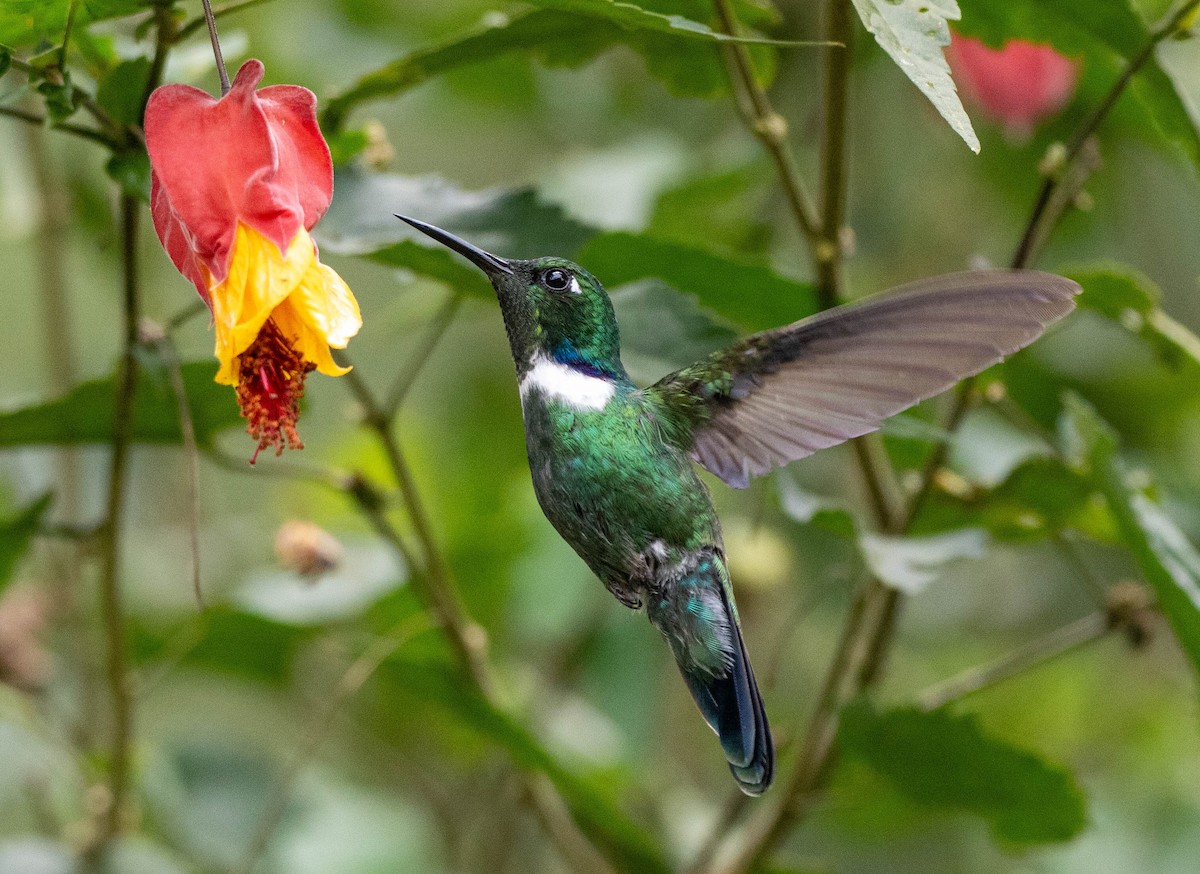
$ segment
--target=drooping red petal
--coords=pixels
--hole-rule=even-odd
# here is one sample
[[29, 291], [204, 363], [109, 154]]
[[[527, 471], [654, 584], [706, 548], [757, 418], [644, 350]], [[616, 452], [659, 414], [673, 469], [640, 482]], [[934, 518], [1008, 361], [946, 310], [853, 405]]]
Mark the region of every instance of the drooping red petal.
[[332, 196], [332, 164], [315, 118], [315, 96], [299, 86], [276, 86], [255, 92], [264, 72], [261, 62], [250, 59], [239, 70], [229, 94], [219, 100], [198, 89], [183, 85], [162, 86], [152, 94], [145, 116], [145, 133], [154, 175], [152, 207], [160, 239], [181, 272], [197, 283], [198, 268], [187, 260], [188, 248], [218, 282], [224, 279], [238, 221], [254, 228], [284, 251], [300, 228], [311, 228], [327, 208]]

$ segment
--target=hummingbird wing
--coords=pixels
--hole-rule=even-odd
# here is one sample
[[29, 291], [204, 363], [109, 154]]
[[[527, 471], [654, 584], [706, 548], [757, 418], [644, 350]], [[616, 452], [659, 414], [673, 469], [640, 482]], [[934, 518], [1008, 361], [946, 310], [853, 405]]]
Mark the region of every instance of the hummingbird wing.
[[666, 438], [731, 486], [745, 488], [750, 477], [879, 428], [885, 419], [979, 372], [1035, 340], [1048, 325], [1072, 311], [1078, 284], [1047, 272], [997, 270], [957, 273], [926, 279], [750, 337], [666, 377], [643, 391], [668, 412]]

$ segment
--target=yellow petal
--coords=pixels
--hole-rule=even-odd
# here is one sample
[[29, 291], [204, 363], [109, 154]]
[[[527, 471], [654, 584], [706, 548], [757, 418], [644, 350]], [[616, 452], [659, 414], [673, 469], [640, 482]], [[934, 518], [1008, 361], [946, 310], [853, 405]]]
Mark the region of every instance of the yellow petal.
[[299, 286], [303, 278], [317, 262], [313, 243], [306, 230], [300, 230], [284, 253], [271, 241], [248, 226], [239, 223], [226, 280], [210, 286], [215, 333], [215, 353], [220, 363], [217, 382], [234, 385], [237, 381], [236, 358], [251, 345], [271, 313]]

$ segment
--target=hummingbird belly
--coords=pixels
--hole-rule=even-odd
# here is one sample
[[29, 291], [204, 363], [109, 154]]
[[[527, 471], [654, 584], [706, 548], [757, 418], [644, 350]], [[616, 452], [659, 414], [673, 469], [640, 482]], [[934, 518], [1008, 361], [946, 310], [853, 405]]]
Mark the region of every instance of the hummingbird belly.
[[678, 560], [687, 552], [707, 545], [721, 550], [719, 526], [708, 492], [685, 455], [663, 441], [654, 411], [640, 394], [633, 391], [618, 391], [602, 409], [580, 409], [533, 392], [523, 401], [529, 461], [535, 492], [547, 519], [621, 601], [635, 607], [646, 587], [653, 583], [654, 568]]

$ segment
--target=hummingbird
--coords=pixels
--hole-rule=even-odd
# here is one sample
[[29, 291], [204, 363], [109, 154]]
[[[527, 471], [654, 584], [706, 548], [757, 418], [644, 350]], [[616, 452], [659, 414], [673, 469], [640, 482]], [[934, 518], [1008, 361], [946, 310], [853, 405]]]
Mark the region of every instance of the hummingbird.
[[717, 514], [696, 463], [732, 487], [745, 488], [752, 477], [879, 428], [885, 419], [979, 372], [1038, 338], [1047, 325], [1071, 312], [1079, 285], [1058, 275], [1029, 271], [990, 270], [956, 273], [923, 280], [745, 338], [642, 389], [633, 383], [621, 362], [619, 332], [612, 304], [600, 282], [580, 265], [558, 256], [516, 261], [501, 258], [431, 224], [396, 216], [473, 263], [487, 275], [498, 298], [517, 374], [532, 481], [538, 502], [551, 524], [623, 605], [644, 611], [665, 640], [706, 723], [716, 733], [734, 779], [747, 795], [761, 795], [773, 781], [774, 751], [767, 716], [742, 635]]

